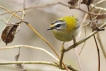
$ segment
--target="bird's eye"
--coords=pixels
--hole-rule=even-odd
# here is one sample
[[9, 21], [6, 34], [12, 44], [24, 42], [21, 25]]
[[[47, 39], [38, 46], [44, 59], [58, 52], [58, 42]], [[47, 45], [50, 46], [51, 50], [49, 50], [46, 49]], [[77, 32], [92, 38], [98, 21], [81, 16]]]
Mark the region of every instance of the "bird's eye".
[[60, 27], [61, 25], [62, 24], [58, 24], [54, 27]]

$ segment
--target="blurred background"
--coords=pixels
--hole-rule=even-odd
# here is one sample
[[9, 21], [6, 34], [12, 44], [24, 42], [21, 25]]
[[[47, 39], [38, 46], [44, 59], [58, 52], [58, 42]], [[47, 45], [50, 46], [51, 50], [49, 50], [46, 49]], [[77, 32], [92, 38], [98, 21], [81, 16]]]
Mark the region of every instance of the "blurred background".
[[[41, 8], [32, 8], [25, 11], [25, 16], [24, 20], [29, 22], [47, 41], [51, 44], [58, 53], [60, 56], [60, 48], [62, 44], [62, 42], [60, 41], [55, 39], [51, 31], [47, 31], [47, 29], [51, 23], [52, 22], [57, 19], [64, 16], [71, 15], [75, 14], [79, 19], [80, 23], [81, 23], [84, 17], [85, 13], [81, 11], [74, 9], [69, 9], [68, 7], [61, 5], [58, 4], [58, 5], [49, 6]], [[43, 48], [55, 55], [48, 45], [35, 34], [26, 24], [21, 24], [20, 29], [21, 30], [17, 33], [16, 34], [14, 39], [12, 43], [8, 44], [7, 46], [20, 45], [28, 45]], [[98, 67], [98, 62], [97, 51], [93, 37], [91, 37], [91, 38], [87, 40], [84, 48], [80, 56], [79, 56], [81, 64], [82, 67], [84, 71], [97, 71]], [[20, 61], [49, 61], [54, 62], [57, 61], [44, 52], [39, 50], [36, 50], [28, 48], [21, 48], [21, 54], [19, 58]], [[14, 11], [18, 10], [23, 9], [23, 0], [0, 0], [0, 6], [2, 6], [9, 10]], [[26, 64], [28, 65], [24, 65], [27, 71], [63, 71], [55, 67], [46, 65], [30, 64]], [[14, 48], [16, 49], [0, 50], [0, 61], [15, 61], [15, 56], [16, 56], [18, 52], [18, 48]], [[79, 68], [75, 52], [75, 50], [70, 50], [69, 52], [65, 53], [64, 60], [65, 64], [69, 64], [73, 67], [79, 69]], [[49, 4], [59, 1], [59, 0], [26, 0], [26, 4], [25, 2], [26, 7], [32, 6], [36, 6], [40, 5]], [[0, 70], [7, 71], [17, 71], [17, 69], [15, 67], [15, 65], [0, 65]], [[101, 71], [105, 71], [106, 69], [106, 59], [105, 59], [101, 50], [101, 48], [98, 49], [100, 49], [101, 63]], [[106, 35], [105, 31], [102, 31], [98, 33], [100, 33], [100, 37], [102, 41], [105, 51], [106, 49], [106, 43], [105, 45], [106, 39]], [[6, 14], [2, 15], [1, 14], [5, 12], [4, 10], [0, 9], [0, 18], [4, 18], [7, 19], [11, 16], [10, 14]], [[4, 30], [5, 23], [4, 21], [0, 20], [0, 33], [1, 35], [3, 28]], [[14, 23], [20, 20], [15, 17], [13, 17], [9, 23]], [[90, 27], [86, 27], [86, 34], [89, 35], [92, 31]], [[85, 33], [83, 28], [82, 31], [80, 39], [84, 38], [85, 37]], [[65, 43], [65, 48], [73, 44], [71, 40], [70, 42]], [[106, 19], [99, 19], [99, 24], [103, 24], [106, 20]], [[82, 4], [81, 3], [81, 8], [87, 11], [87, 9], [86, 5]], [[0, 47], [5, 47], [6, 45], [5, 44], [2, 40], [0, 43]], [[106, 8], [105, 2], [98, 5], [99, 6], [105, 8]], [[70, 0], [60, 0], [62, 2], [66, 4]], [[77, 47], [78, 49], [78, 53], [83, 45], [84, 44], [82, 44]], [[17, 13], [20, 17], [22, 16], [22, 12], [18, 13]], [[98, 1], [100, 0], [94, 0], [94, 4]], [[85, 23], [85, 24], [89, 22], [89, 20], [88, 19]]]

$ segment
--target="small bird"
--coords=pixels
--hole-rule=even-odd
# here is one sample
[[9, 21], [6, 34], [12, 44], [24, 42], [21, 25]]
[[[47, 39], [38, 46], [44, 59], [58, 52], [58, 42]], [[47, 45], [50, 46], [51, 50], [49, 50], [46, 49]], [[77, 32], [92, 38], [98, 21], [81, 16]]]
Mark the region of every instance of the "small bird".
[[54, 33], [55, 38], [61, 41], [66, 42], [73, 40], [78, 34], [80, 31], [79, 27], [80, 27], [79, 21], [78, 20], [76, 16], [74, 15], [70, 16], [66, 16], [61, 18], [57, 20], [52, 23], [51, 22], [50, 28], [46, 29], [48, 30], [52, 30], [53, 35]]

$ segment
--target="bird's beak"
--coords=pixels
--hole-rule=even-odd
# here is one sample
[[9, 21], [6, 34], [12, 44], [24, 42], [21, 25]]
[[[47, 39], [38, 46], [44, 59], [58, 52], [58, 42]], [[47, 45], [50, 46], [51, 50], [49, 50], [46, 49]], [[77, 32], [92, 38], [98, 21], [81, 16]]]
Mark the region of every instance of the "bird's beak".
[[53, 30], [55, 28], [54, 25], [50, 25], [50, 28], [46, 29], [49, 30]]
[[51, 27], [46, 30], [53, 30], [54, 28], [55, 27]]

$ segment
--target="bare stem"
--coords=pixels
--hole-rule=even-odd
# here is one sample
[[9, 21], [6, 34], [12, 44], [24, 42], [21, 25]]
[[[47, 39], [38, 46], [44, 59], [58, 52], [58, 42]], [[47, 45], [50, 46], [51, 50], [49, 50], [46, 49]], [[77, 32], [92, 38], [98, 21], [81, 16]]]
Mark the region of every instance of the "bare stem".
[[[101, 32], [97, 30], [94, 31], [86, 37], [81, 40], [77, 42], [76, 43], [76, 46], [80, 45], [82, 43], [91, 37], [98, 32]], [[66, 52], [72, 49], [72, 48], [76, 48], [74, 47], [75, 45], [73, 45], [69, 46], [69, 47], [65, 49], [65, 53]], [[106, 21], [104, 24], [99, 27], [99, 28], [103, 28], [106, 27]]]
[[5, 65], [18, 64], [43, 64], [55, 66], [57, 67], [57, 65], [56, 64], [52, 62], [42, 61], [13, 61], [5, 62], [7, 61], [3, 62], [4, 61], [0, 62], [0, 65]]
[[38, 47], [31, 46], [27, 45], [17, 45], [13, 46], [9, 46], [5, 47], [0, 47], [0, 50], [12, 49], [15, 48], [30, 48], [43, 51], [52, 57], [56, 60], [59, 61], [55, 56], [46, 50], [42, 48]]
[[62, 67], [62, 63], [64, 55], [64, 43], [66, 42], [63, 42], [61, 49], [61, 53], [59, 65], [61, 69]]
[[97, 33], [97, 38], [101, 48], [103, 54], [106, 60], [106, 53], [101, 40], [99, 33]]

